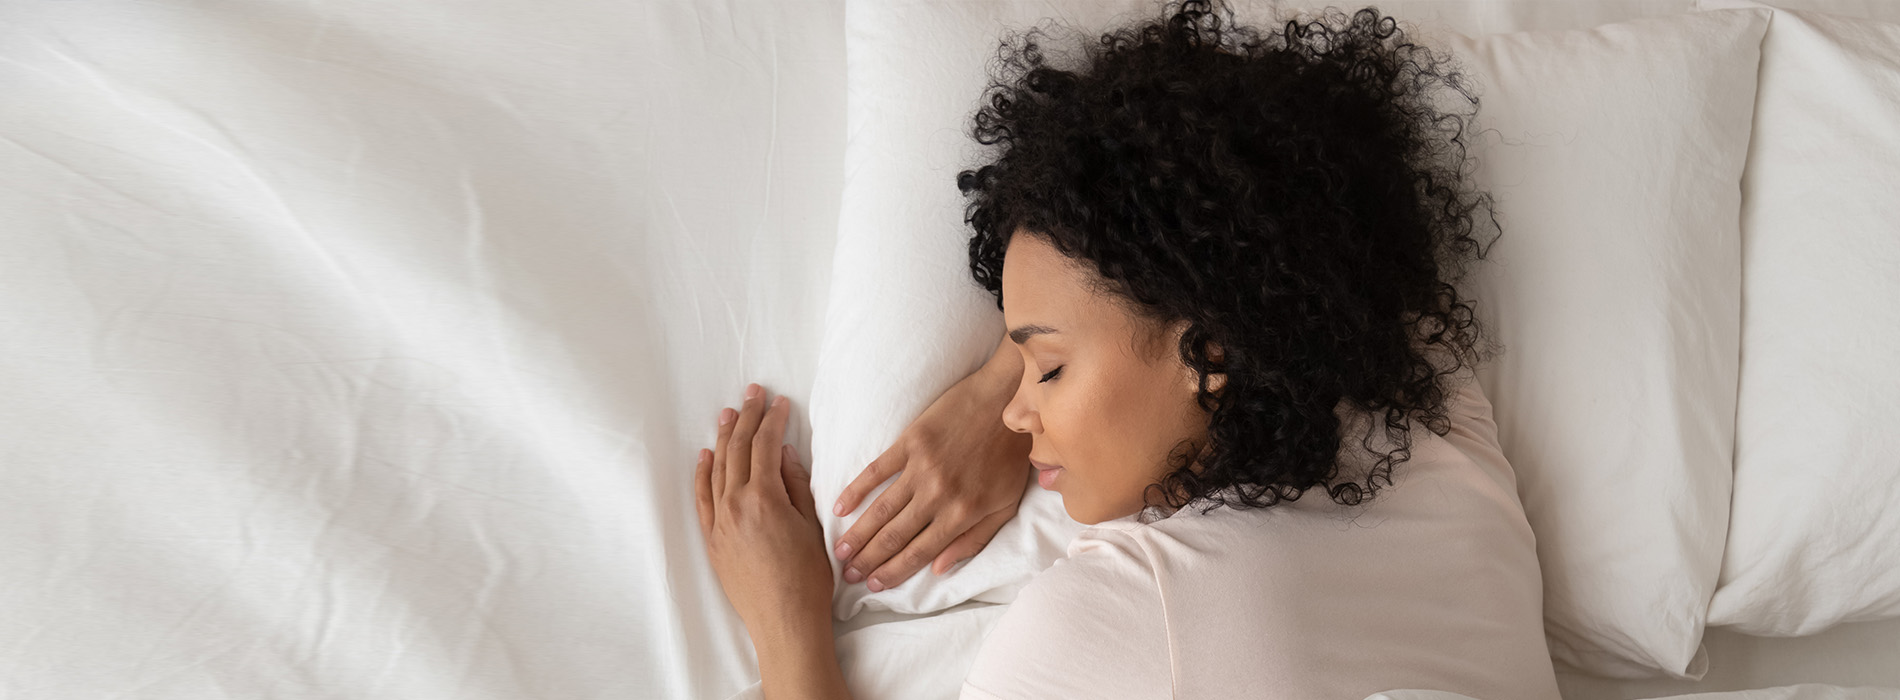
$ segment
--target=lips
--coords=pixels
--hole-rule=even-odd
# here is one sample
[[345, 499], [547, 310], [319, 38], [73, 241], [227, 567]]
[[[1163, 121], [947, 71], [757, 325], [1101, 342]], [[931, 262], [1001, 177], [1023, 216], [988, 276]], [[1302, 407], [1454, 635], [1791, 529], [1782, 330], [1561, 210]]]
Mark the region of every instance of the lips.
[[1062, 467], [1041, 462], [1031, 459], [1030, 463], [1038, 470], [1037, 479], [1039, 486], [1047, 490], [1052, 490], [1057, 477], [1064, 471]]

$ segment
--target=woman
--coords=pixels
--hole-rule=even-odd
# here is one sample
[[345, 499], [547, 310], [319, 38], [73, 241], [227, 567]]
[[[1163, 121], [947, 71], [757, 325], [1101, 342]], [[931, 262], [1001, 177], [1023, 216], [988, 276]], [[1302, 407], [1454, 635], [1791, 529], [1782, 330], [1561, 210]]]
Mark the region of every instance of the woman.
[[[1490, 219], [1488, 197], [1468, 187], [1464, 134], [1475, 102], [1444, 59], [1412, 43], [1372, 8], [1261, 32], [1225, 21], [1204, 2], [1184, 2], [1165, 18], [1108, 33], [1073, 69], [1055, 67], [1034, 31], [1009, 43], [973, 131], [994, 160], [958, 179], [970, 202], [972, 275], [998, 298], [1008, 330], [991, 361], [936, 402], [836, 505], [846, 510], [899, 465], [902, 494], [838, 543], [848, 581], [893, 586], [923, 565], [972, 555], [1014, 510], [1025, 460], [1085, 529], [1064, 558], [1027, 585], [987, 638], [963, 686], [964, 697], [1359, 697], [1394, 688], [1429, 688], [1484, 698], [1555, 698], [1534, 545], [1473, 366], [1490, 352], [1455, 281], [1483, 252], [1473, 234]], [[714, 569], [757, 646], [766, 697], [846, 697], [829, 626], [832, 582], [806, 474], [782, 439], [788, 403], [751, 386], [741, 409], [721, 411], [717, 449], [700, 452], [698, 506]], [[919, 459], [919, 446], [986, 456], [953, 478], [943, 459]]]

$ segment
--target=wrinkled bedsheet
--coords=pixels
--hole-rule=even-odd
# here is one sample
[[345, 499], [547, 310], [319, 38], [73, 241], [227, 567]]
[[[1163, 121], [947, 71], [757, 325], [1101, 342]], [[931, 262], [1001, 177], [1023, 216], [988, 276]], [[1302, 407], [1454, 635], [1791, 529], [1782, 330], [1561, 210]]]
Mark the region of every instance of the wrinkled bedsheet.
[[690, 499], [694, 451], [712, 440], [716, 412], [754, 379], [803, 403], [815, 366], [836, 217], [843, 135], [842, 3], [736, 0], [382, 2], [378, 0], [103, 0], [0, 4], [0, 468], [0, 697], [19, 698], [257, 699], [262, 698], [721, 698], [757, 677], [750, 646], [705, 563]]

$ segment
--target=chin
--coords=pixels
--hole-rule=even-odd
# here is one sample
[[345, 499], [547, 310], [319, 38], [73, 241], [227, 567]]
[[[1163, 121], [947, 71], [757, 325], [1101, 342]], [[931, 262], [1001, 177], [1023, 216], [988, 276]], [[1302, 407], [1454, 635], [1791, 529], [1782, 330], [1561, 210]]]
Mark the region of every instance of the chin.
[[1085, 525], [1092, 525], [1099, 521], [1090, 520], [1087, 516], [1089, 514], [1085, 512], [1076, 504], [1076, 499], [1067, 495], [1062, 495], [1063, 506], [1067, 514], [1072, 520]]
[[1071, 504], [1071, 499], [1064, 496], [1064, 508], [1070, 518], [1079, 523], [1086, 525], [1092, 525], [1097, 524], [1100, 520], [1091, 520], [1082, 513], [1078, 513], [1077, 508]]
[[1115, 519], [1123, 516], [1112, 514], [1103, 514], [1099, 508], [1090, 508], [1085, 504], [1077, 504], [1075, 499], [1064, 494], [1063, 503], [1065, 510], [1071, 519], [1083, 525], [1095, 525], [1106, 521]]

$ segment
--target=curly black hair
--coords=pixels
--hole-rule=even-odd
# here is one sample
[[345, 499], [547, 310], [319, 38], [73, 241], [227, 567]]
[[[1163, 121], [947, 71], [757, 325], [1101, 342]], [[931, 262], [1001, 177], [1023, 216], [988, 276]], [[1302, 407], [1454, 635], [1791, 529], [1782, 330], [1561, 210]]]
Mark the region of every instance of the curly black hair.
[[[1197, 400], [1209, 416], [1207, 445], [1174, 451], [1168, 475], [1149, 489], [1151, 505], [1262, 508], [1299, 498], [1307, 489], [1322, 485], [1338, 504], [1357, 505], [1391, 482], [1391, 466], [1409, 459], [1414, 419], [1440, 435], [1449, 432], [1447, 376], [1489, 359], [1494, 349], [1455, 283], [1488, 248], [1476, 234], [1499, 229], [1490, 196], [1472, 186], [1466, 141], [1479, 101], [1452, 59], [1411, 41], [1397, 22], [1371, 6], [1348, 15], [1336, 9], [1291, 19], [1269, 33], [1236, 24], [1231, 9], [1193, 0], [1168, 4], [1162, 17], [1112, 31], [1079, 50], [1083, 65], [1065, 70], [1043, 51], [1050, 33], [1038, 28], [1004, 38], [971, 133], [989, 149], [987, 164], [959, 173], [957, 184], [966, 197], [971, 272], [1002, 303], [1001, 278], [1005, 249], [1016, 232], [1041, 237], [1074, 261], [1092, 265], [1117, 298], [1148, 319], [1184, 328], [1178, 356], [1201, 377]], [[1359, 445], [1379, 457], [1364, 473], [1341, 473], [1342, 399], [1373, 416]], [[1393, 450], [1373, 449], [1373, 428], [1382, 422]]]

